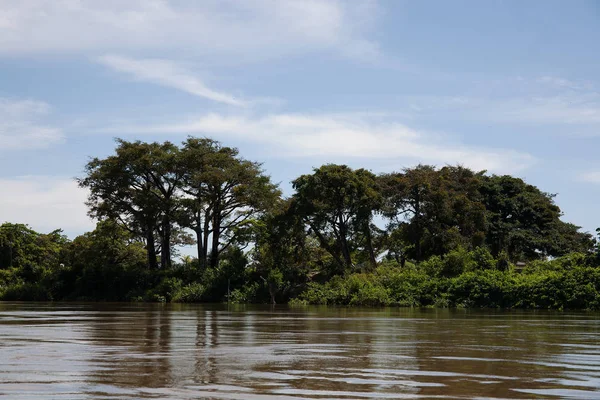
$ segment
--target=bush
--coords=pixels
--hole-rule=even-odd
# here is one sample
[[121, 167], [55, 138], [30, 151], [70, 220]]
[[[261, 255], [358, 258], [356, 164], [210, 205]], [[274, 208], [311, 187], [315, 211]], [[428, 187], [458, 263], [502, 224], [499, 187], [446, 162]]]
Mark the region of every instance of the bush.
[[504, 308], [510, 306], [510, 301], [506, 298], [506, 294], [511, 285], [509, 273], [498, 271], [484, 270], [486, 271], [468, 272], [463, 274], [451, 280], [448, 289], [448, 297], [451, 304], [458, 307], [479, 307]]
[[20, 283], [6, 287], [4, 290], [0, 291], [0, 300], [7, 301], [51, 301], [52, 297], [48, 290], [39, 283], [32, 283], [29, 282], [25, 283]]
[[362, 273], [351, 274], [344, 277], [337, 276], [324, 283], [309, 283], [307, 289], [291, 302], [295, 304], [347, 305], [376, 306], [387, 306], [391, 305], [406, 306], [422, 306], [424, 302], [431, 303], [436, 296], [432, 294], [430, 290], [435, 290], [436, 286], [429, 284], [431, 279], [421, 272], [411, 269], [407, 270], [396, 267], [378, 267], [373, 273], [366, 274]]
[[471, 259], [473, 260], [473, 266], [477, 269], [482, 270], [486, 270], [499, 269], [501, 268], [497, 268], [497, 262], [487, 248], [483, 247], [479, 247], [470, 252]]
[[251, 282], [240, 288], [234, 289], [230, 294], [229, 299], [228, 299], [230, 303], [238, 304], [249, 303], [256, 303], [259, 299], [259, 293], [261, 286], [258, 282]]
[[[489, 308], [577, 309], [600, 309], [600, 269], [582, 266], [573, 266], [568, 269], [556, 270], [556, 262], [547, 269], [539, 272], [518, 274], [512, 271], [503, 271], [488, 268], [496, 265], [494, 260], [490, 261], [484, 254], [485, 264], [478, 263], [476, 268], [451, 278], [441, 276], [433, 277], [424, 272], [444, 264], [438, 257], [421, 264], [422, 268], [404, 269], [387, 265], [378, 268], [371, 274], [352, 274], [342, 277], [338, 276], [325, 283], [310, 283], [305, 291], [291, 301], [291, 304], [350, 305], [375, 306], [417, 306]], [[480, 269], [481, 264], [487, 268]]]
[[474, 269], [475, 265], [471, 256], [472, 255], [463, 248], [459, 248], [451, 251], [443, 258], [443, 266], [440, 272], [441, 275], [447, 277], [451, 277], [459, 275], [465, 271]]
[[158, 285], [153, 291], [154, 294], [163, 297], [165, 302], [170, 302], [177, 292], [178, 293], [180, 291], [183, 285], [183, 281], [181, 279], [173, 277], [164, 277]]
[[202, 284], [198, 283], [192, 283], [181, 288], [176, 292], [172, 298], [172, 302], [183, 303], [188, 303], [201, 302], [205, 293], [205, 288]]
[[437, 256], [432, 256], [427, 260], [423, 261], [418, 267], [428, 276], [433, 277], [437, 277], [442, 275], [442, 271], [444, 270], [445, 266], [444, 262], [442, 261], [441, 257]]

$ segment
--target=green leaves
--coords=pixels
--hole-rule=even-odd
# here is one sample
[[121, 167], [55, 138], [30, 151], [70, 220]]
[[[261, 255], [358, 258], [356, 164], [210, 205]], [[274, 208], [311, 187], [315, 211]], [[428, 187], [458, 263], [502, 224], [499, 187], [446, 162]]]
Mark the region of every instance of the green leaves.
[[41, 234], [30, 229], [27, 225], [21, 224], [3, 223], [0, 227], [0, 269], [7, 269], [12, 267], [19, 268], [27, 267], [34, 268], [54, 267], [60, 265], [60, 253], [62, 246], [68, 241], [59, 229], [48, 234]]
[[328, 164], [314, 170], [314, 174], [302, 176], [293, 181], [293, 186], [296, 191], [293, 197], [294, 205], [294, 211], [301, 219], [317, 236], [321, 244], [335, 259], [340, 271], [350, 268], [354, 265], [352, 253], [361, 250], [369, 253], [370, 262], [374, 268], [375, 260], [371, 228], [370, 224], [374, 213], [380, 210], [382, 203], [382, 196], [378, 186], [376, 176], [365, 169], [354, 170], [344, 165]]
[[130, 142], [118, 139], [115, 154], [104, 159], [93, 159], [86, 166], [86, 177], [79, 179], [80, 186], [88, 188], [90, 192], [88, 202], [91, 217], [117, 220], [131, 232], [145, 240], [148, 254], [148, 266], [152, 269], [158, 269], [157, 255], [160, 254], [161, 268], [170, 268], [172, 246], [189, 243], [188, 236], [181, 230], [189, 228], [196, 232], [198, 245], [198, 256], [202, 266], [206, 266], [209, 253], [212, 267], [216, 267], [220, 252], [232, 244], [243, 242], [248, 236], [247, 232], [253, 218], [276, 202], [280, 194], [279, 190], [262, 171], [259, 164], [245, 160], [238, 156], [237, 149], [221, 146], [218, 142], [205, 138], [188, 138], [181, 148], [169, 142], [160, 143]]
[[184, 199], [187, 214], [180, 221], [181, 225], [195, 231], [197, 235], [198, 249], [198, 258], [202, 267], [209, 265], [214, 268], [218, 265], [220, 253], [233, 244], [246, 245], [251, 235], [253, 224], [257, 217], [274, 206], [280, 198], [280, 192], [278, 188], [262, 170], [260, 164], [239, 157], [237, 149], [226, 147], [211, 139], [190, 137], [184, 142], [181, 157], [181, 167], [184, 171], [184, 182], [181, 190], [191, 197]]
[[586, 252], [591, 250], [593, 243], [591, 235], [579, 231], [579, 227], [564, 222], [560, 220], [562, 214], [560, 209], [553, 201], [554, 196], [543, 192], [534, 186], [526, 184], [523, 180], [508, 176], [498, 176], [494, 175], [483, 177], [480, 190], [483, 196], [482, 202], [485, 206], [487, 223], [486, 244], [490, 247], [492, 254], [497, 255], [503, 251], [507, 252], [511, 260], [516, 261], [532, 260], [550, 256], [556, 257], [572, 252]]
[[[189, 138], [181, 144], [117, 140], [115, 153], [105, 158], [94, 158], [86, 166], [86, 174], [78, 183], [89, 190], [90, 215], [100, 220], [95, 230], [68, 242], [59, 230], [42, 236], [21, 224], [0, 225], [0, 297], [52, 299], [88, 296], [94, 299], [130, 299], [196, 301], [222, 301], [229, 294], [232, 300], [283, 302], [305, 291], [300, 300], [327, 304], [564, 307], [597, 307], [597, 284], [597, 272], [585, 269], [599, 264], [600, 254], [592, 237], [560, 219], [562, 213], [553, 196], [515, 177], [488, 175], [459, 166], [437, 167], [422, 165], [387, 174], [376, 175], [366, 169], [354, 169], [344, 165], [326, 164], [294, 180], [292, 197], [283, 200], [280, 191], [258, 163], [242, 158], [236, 149], [207, 138]], [[197, 247], [197, 259], [185, 258], [185, 266], [171, 265], [177, 246], [195, 243]], [[512, 262], [527, 261], [523, 274], [515, 274]], [[553, 261], [541, 260], [572, 254]]]

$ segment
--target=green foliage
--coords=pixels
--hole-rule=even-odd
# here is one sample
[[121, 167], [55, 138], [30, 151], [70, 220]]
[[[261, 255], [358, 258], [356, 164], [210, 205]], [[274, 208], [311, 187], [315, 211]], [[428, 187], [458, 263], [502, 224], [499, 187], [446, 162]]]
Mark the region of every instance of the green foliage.
[[39, 282], [36, 283], [32, 282], [23, 282], [25, 283], [20, 283], [9, 286], [3, 290], [0, 290], [1, 299], [5, 301], [48, 301], [53, 299], [45, 286]]
[[[286, 200], [258, 163], [243, 159], [236, 150], [209, 138], [188, 138], [183, 144], [118, 141], [113, 156], [91, 159], [79, 184], [89, 190], [90, 215], [100, 220], [95, 229], [70, 241], [58, 230], [43, 235], [22, 224], [0, 224], [0, 300], [84, 300], [107, 301], [304, 303], [342, 305], [525, 308], [600, 308], [600, 241], [561, 220], [561, 210], [554, 202], [554, 197], [515, 177], [490, 175], [458, 166], [437, 167], [422, 165], [383, 175], [342, 165], [326, 164], [293, 181], [294, 194]], [[184, 256], [181, 265], [173, 262], [179, 244], [196, 244], [197, 257]]]
[[9, 286], [14, 285], [21, 282], [22, 280], [19, 275], [19, 268], [11, 268], [9, 269], [0, 269], [0, 288], [5, 288]]
[[280, 192], [278, 188], [263, 171], [259, 163], [249, 161], [240, 157], [237, 149], [223, 146], [218, 142], [207, 138], [195, 138], [189, 137], [184, 143], [181, 151], [180, 166], [183, 173], [183, 180], [180, 190], [189, 197], [179, 199], [182, 206], [178, 219], [179, 224], [194, 231], [197, 237], [197, 256], [201, 268], [217, 268], [222, 252], [230, 246], [246, 244], [251, 236], [255, 218], [271, 208], [279, 200]]
[[459, 275], [468, 270], [474, 269], [475, 264], [472, 257], [472, 254], [461, 247], [457, 249], [450, 251], [443, 259], [443, 267], [441, 271], [440, 270], [440, 275], [447, 277], [453, 277]]
[[61, 280], [64, 289], [61, 297], [76, 299], [119, 301], [127, 300], [136, 293], [141, 293], [155, 283], [157, 276], [149, 271], [146, 266], [144, 245], [139, 241], [127, 230], [112, 220], [98, 222], [95, 230], [78, 237], [66, 246], [64, 250], [67, 267], [60, 272]]
[[183, 286], [183, 282], [180, 278], [172, 277], [164, 277], [161, 281], [153, 290], [152, 288], [151, 294], [153, 297], [157, 297], [162, 299], [166, 302], [170, 302], [181, 290]]
[[580, 232], [578, 227], [560, 220], [561, 210], [554, 202], [554, 195], [542, 192], [534, 186], [527, 184], [521, 179], [508, 176], [483, 176], [480, 189], [485, 207], [488, 226], [486, 237], [486, 242], [493, 254], [498, 255], [503, 251], [507, 252], [511, 260], [516, 261], [534, 260], [549, 256], [560, 256], [573, 252], [589, 252], [593, 246], [593, 241], [591, 235]]
[[488, 249], [484, 247], [478, 247], [472, 251], [470, 255], [476, 269], [483, 270], [499, 269], [497, 261], [493, 257]]
[[30, 229], [27, 225], [19, 224], [3, 223], [0, 227], [0, 269], [5, 269], [13, 267], [23, 269], [23, 274], [30, 274], [29, 278], [35, 278], [38, 269], [59, 265], [61, 256], [60, 251], [62, 247], [67, 241], [59, 229], [48, 234], [40, 234]]
[[[291, 303], [308, 304], [361, 305], [368, 306], [384, 305], [453, 307], [470, 308], [522, 308], [545, 309], [600, 309], [600, 270], [594, 267], [574, 266], [568, 269], [556, 270], [546, 270], [527, 273], [519, 273], [489, 269], [467, 271], [451, 278], [441, 276], [433, 277], [418, 269], [408, 270], [395, 267], [380, 267], [371, 274], [351, 274], [345, 277], [337, 277], [325, 283], [313, 283], [296, 299]], [[562, 262], [568, 265], [570, 261], [568, 256], [565, 260], [555, 260], [553, 268]], [[431, 264], [440, 264], [439, 259]]]
[[260, 302], [261, 297], [260, 292], [261, 286], [259, 282], [249, 282], [240, 288], [234, 289], [231, 293], [229, 298], [229, 302], [234, 304], [251, 303]]
[[414, 168], [380, 176], [384, 200], [384, 214], [389, 220], [388, 229], [389, 235], [395, 238], [396, 248], [403, 248], [403, 252], [419, 262], [434, 255], [442, 255], [458, 247], [469, 248], [479, 246], [483, 241], [485, 226], [485, 210], [479, 190], [483, 173], [477, 173], [462, 167], [445, 167], [438, 170], [431, 166], [419, 165]]
[[324, 284], [314, 283], [309, 284], [307, 290], [300, 295], [293, 303], [310, 304], [349, 305], [382, 306], [417, 306], [438, 305], [440, 301], [439, 288], [445, 284], [444, 278], [433, 280], [424, 273], [416, 270], [404, 269], [393, 267], [380, 267], [371, 273], [353, 274], [343, 277], [335, 277]]
[[317, 169], [310, 175], [303, 175], [292, 182], [296, 192], [293, 198], [294, 211], [298, 216], [315, 234], [320, 244], [334, 259], [340, 271], [350, 268], [355, 264], [351, 254], [360, 246], [368, 256], [371, 266], [375, 266], [375, 256], [373, 246], [371, 222], [374, 212], [379, 211], [382, 201], [382, 195], [378, 187], [376, 176], [367, 170], [362, 169], [354, 170], [344, 165], [327, 164]]
[[451, 280], [448, 290], [448, 296], [450, 303], [458, 307], [478, 307], [501, 308], [509, 308], [510, 304], [505, 297], [505, 292], [510, 288], [510, 284], [506, 281], [510, 279], [510, 274], [505, 273], [498, 271], [484, 270], [486, 271], [468, 272], [462, 274]]
[[494, 259], [486, 248], [479, 247], [470, 252], [460, 246], [458, 248], [449, 252], [442, 257], [438, 256], [434, 256], [425, 261], [420, 264], [420, 268], [428, 275], [434, 277], [453, 277], [468, 271], [481, 270], [489, 270], [497, 268], [497, 261]]
[[172, 299], [173, 302], [180, 303], [189, 303], [202, 302], [205, 298], [205, 288], [202, 284], [198, 283], [193, 283], [183, 287], [176, 291]]

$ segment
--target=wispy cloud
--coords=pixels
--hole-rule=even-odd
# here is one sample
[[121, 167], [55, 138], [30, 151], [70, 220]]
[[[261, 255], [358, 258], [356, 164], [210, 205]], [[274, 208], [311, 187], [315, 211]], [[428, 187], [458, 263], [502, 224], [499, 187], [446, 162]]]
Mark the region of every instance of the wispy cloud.
[[137, 59], [114, 55], [104, 55], [97, 60], [104, 65], [114, 70], [130, 74], [136, 80], [149, 82], [183, 91], [193, 95], [205, 98], [217, 102], [237, 106], [246, 106], [246, 102], [229, 94], [213, 90], [207, 87], [201, 79], [196, 76], [190, 71], [184, 68], [173, 61], [160, 59]]
[[46, 126], [40, 122], [50, 111], [49, 105], [43, 102], [28, 100], [16, 100], [0, 98], [0, 151], [6, 150], [36, 148], [45, 147], [60, 141], [64, 138], [61, 130], [57, 128]]
[[426, 117], [432, 116], [471, 121], [481, 121], [505, 124], [566, 126], [581, 126], [600, 127], [600, 94], [591, 83], [574, 81], [556, 77], [545, 76], [538, 79], [528, 81], [523, 79], [507, 83], [502, 87], [489, 87], [485, 95], [474, 94], [450, 96], [432, 96], [408, 97], [403, 100], [404, 106], [416, 116]]
[[537, 96], [529, 98], [517, 98], [504, 101], [492, 102], [488, 104], [488, 115], [491, 120], [496, 120], [500, 122], [517, 122], [544, 125], [558, 124], [563, 125], [595, 125], [600, 124], [600, 95], [593, 93], [586, 94], [564, 94], [553, 96]]
[[0, 179], [0, 187], [2, 187], [2, 194], [0, 198], [0, 224], [4, 222], [25, 223], [40, 231], [46, 232], [61, 228], [71, 233], [79, 233], [94, 227], [94, 223], [86, 216], [87, 210], [85, 204], [88, 192], [79, 188], [73, 179], [47, 176], [29, 176], [6, 179]]
[[600, 171], [588, 171], [584, 173], [583, 173], [579, 176], [579, 180], [583, 182], [591, 183], [596, 184], [600, 184]]
[[145, 126], [123, 126], [110, 128], [104, 131], [121, 134], [162, 134], [166, 133], [183, 134], [210, 135], [218, 139], [234, 139], [263, 144], [280, 156], [339, 158], [361, 158], [381, 160], [401, 159], [405, 161], [441, 164], [454, 164], [459, 163], [477, 169], [485, 169], [495, 172], [509, 173], [519, 171], [531, 165], [535, 160], [531, 155], [506, 149], [492, 149], [440, 142], [434, 135], [417, 131], [403, 124], [384, 118], [379, 114], [325, 114], [319, 115], [297, 114], [276, 114], [259, 117], [247, 116], [228, 116], [213, 113], [194, 118], [182, 123]]
[[112, 0], [5, 0], [0, 3], [0, 54], [65, 53], [84, 53], [88, 55], [129, 51], [137, 54], [160, 51], [175, 53], [185, 53], [188, 58], [194, 55], [217, 57], [231, 57], [238, 64], [249, 61], [314, 51], [332, 51], [348, 57], [370, 60], [379, 55], [379, 45], [368, 38], [368, 33], [374, 27], [378, 9], [376, 0], [331, 1], [313, 0], [247, 0], [242, 2], [235, 0], [208, 1], [130, 0], [125, 2]]

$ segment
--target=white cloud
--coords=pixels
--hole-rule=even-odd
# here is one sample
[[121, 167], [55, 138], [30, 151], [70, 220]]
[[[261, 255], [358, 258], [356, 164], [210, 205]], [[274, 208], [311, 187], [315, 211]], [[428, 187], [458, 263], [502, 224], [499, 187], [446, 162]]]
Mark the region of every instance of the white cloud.
[[50, 106], [43, 102], [28, 100], [13, 100], [0, 98], [0, 151], [17, 149], [46, 147], [63, 139], [63, 135], [60, 129], [42, 125], [39, 121], [49, 113]]
[[276, 57], [287, 54], [319, 50], [324, 51], [334, 50], [349, 57], [371, 59], [378, 56], [378, 45], [367, 38], [366, 34], [372, 26], [377, 12], [376, 0], [331, 1], [313, 0], [208, 0], [201, 1], [189, 0], [179, 1], [157, 0], [5, 0], [0, 3], [0, 54], [73, 53], [101, 54], [107, 52], [133, 51], [139, 54], [151, 51], [184, 52], [186, 56], [195, 55], [227, 56], [234, 57], [237, 64], [251, 60]]
[[425, 119], [434, 118], [452, 121], [501, 124], [525, 127], [546, 127], [569, 136], [578, 135], [597, 135], [600, 131], [600, 93], [594, 85], [587, 81], [577, 81], [551, 76], [544, 76], [534, 79], [519, 78], [480, 82], [479, 87], [471, 88], [465, 93], [452, 96], [409, 96], [400, 98], [399, 106], [410, 110], [412, 117]]
[[512, 173], [526, 168], [535, 161], [531, 155], [510, 150], [481, 148], [440, 142], [432, 135], [414, 130], [400, 123], [394, 122], [378, 114], [327, 114], [323, 115], [277, 114], [262, 117], [240, 116], [228, 116], [213, 113], [189, 120], [183, 123], [147, 126], [126, 126], [110, 128], [104, 131], [121, 134], [164, 133], [207, 135], [220, 139], [233, 138], [267, 145], [281, 156], [314, 157], [353, 157], [385, 160], [400, 159], [418, 162], [441, 164], [454, 164], [458, 163], [477, 169], [486, 169], [493, 172]]
[[443, 96], [435, 96], [406, 99], [407, 108], [411, 109], [416, 116], [426, 116], [431, 115], [442, 116], [464, 120], [527, 125], [582, 126], [586, 125], [595, 126], [600, 125], [600, 94], [593, 92], [577, 93], [571, 92], [559, 93], [559, 94], [520, 96], [477, 97]]
[[191, 94], [218, 102], [236, 106], [245, 106], [245, 102], [231, 95], [213, 90], [209, 88], [197, 77], [191, 72], [172, 61], [159, 59], [137, 59], [113, 55], [106, 55], [98, 59], [99, 62], [114, 70], [132, 75], [136, 80], [150, 82], [160, 85], [177, 89]]
[[600, 124], [600, 95], [593, 93], [565, 93], [551, 96], [535, 96], [487, 102], [484, 106], [486, 110], [479, 116], [486, 117], [490, 120], [501, 122], [511, 122], [540, 125], [595, 125]]
[[84, 203], [87, 197], [87, 193], [84, 189], [80, 189], [75, 181], [71, 179], [43, 176], [30, 176], [5, 179], [0, 179], [0, 185], [2, 192], [0, 199], [0, 223], [6, 222], [23, 223], [30, 225], [33, 229], [43, 232], [47, 232], [60, 228], [71, 234], [79, 234], [94, 228], [94, 224], [86, 215], [87, 209]]
[[589, 171], [584, 173], [579, 176], [579, 180], [583, 182], [591, 183], [596, 184], [600, 184], [600, 171]]

